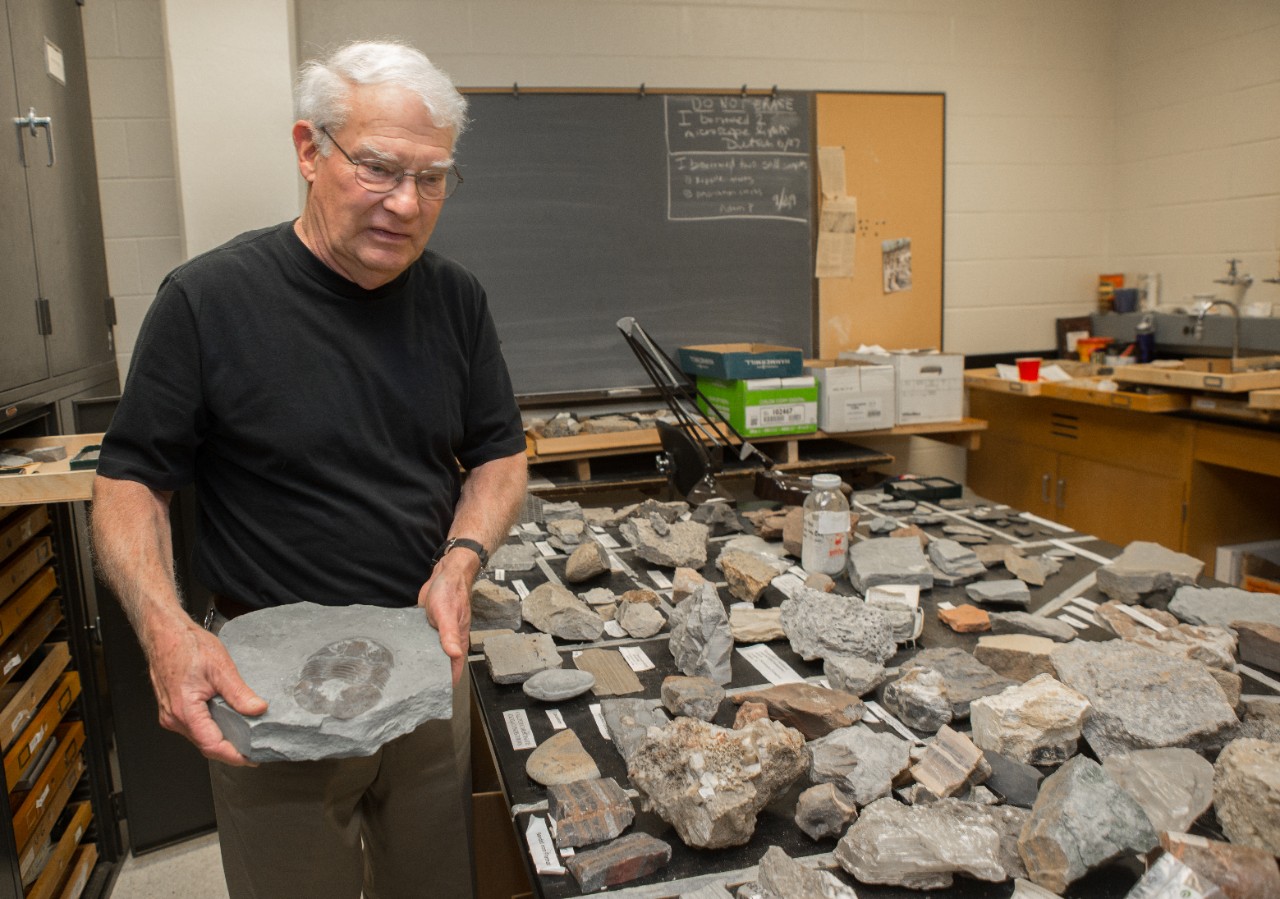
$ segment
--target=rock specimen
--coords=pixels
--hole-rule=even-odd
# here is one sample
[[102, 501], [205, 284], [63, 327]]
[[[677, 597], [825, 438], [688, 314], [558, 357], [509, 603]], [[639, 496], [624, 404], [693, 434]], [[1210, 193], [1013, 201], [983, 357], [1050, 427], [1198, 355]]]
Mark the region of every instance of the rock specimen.
[[990, 614], [991, 630], [993, 634], [1025, 634], [1044, 637], [1060, 643], [1070, 642], [1076, 635], [1075, 629], [1065, 622], [1050, 617], [1017, 611], [995, 612]]
[[967, 596], [974, 601], [995, 605], [1018, 606], [1026, 608], [1030, 600], [1030, 591], [1025, 583], [1015, 578], [1010, 579], [990, 580], [970, 584], [965, 588]]
[[1119, 556], [1096, 570], [1097, 587], [1110, 598], [1127, 603], [1134, 603], [1147, 594], [1172, 591], [1182, 585], [1195, 584], [1203, 569], [1203, 562], [1191, 556], [1170, 550], [1156, 543], [1137, 541], [1129, 544]]
[[681, 567], [676, 569], [672, 578], [672, 603], [677, 604], [694, 593], [700, 585], [706, 583], [705, 579], [699, 572], [687, 567]]
[[1076, 641], [1058, 646], [1051, 655], [1059, 681], [1083, 694], [1094, 706], [1084, 725], [1084, 737], [1101, 760], [1116, 752], [1172, 746], [1200, 749], [1216, 745], [1238, 721], [1221, 688], [1204, 667], [1125, 642], [1113, 640], [1099, 643]]
[[714, 718], [726, 694], [723, 688], [706, 677], [669, 676], [663, 680], [660, 690], [663, 704], [674, 716], [685, 716], [710, 721]]
[[657, 565], [673, 568], [684, 567], [701, 568], [707, 561], [706, 544], [709, 533], [707, 526], [693, 521], [677, 521], [667, 526], [667, 533], [661, 535], [652, 520], [632, 518], [621, 524], [620, 530], [640, 558]]
[[601, 778], [600, 772], [592, 756], [586, 751], [576, 733], [569, 728], [557, 732], [535, 748], [526, 761], [526, 772], [531, 779], [545, 786], [571, 783], [575, 781]]
[[612, 777], [592, 780], [581, 780], [563, 784], [552, 784], [548, 790], [548, 813], [555, 826], [555, 843], [558, 848], [582, 846], [614, 839], [633, 822], [635, 811], [633, 805], [626, 793]]
[[1260, 622], [1280, 627], [1280, 604], [1271, 594], [1255, 593], [1232, 587], [1214, 588], [1180, 587], [1169, 604], [1169, 611], [1185, 622], [1198, 625], [1210, 625], [1231, 629], [1234, 621]]
[[794, 651], [807, 661], [832, 655], [856, 656], [881, 665], [897, 651], [891, 621], [883, 611], [867, 607], [860, 599], [801, 588], [789, 599], [782, 603], [782, 624]]
[[1214, 767], [1197, 753], [1187, 749], [1167, 748], [1115, 754], [1107, 758], [1103, 765], [1104, 769], [1120, 787], [1137, 801], [1158, 833], [1164, 831], [1182, 832], [1188, 829], [1213, 803]]
[[534, 699], [546, 702], [559, 702], [578, 696], [590, 690], [595, 685], [596, 679], [592, 672], [575, 669], [548, 669], [538, 672], [524, 682], [522, 688], [524, 693]]
[[615, 613], [615, 619], [629, 636], [639, 639], [648, 638], [658, 633], [666, 625], [666, 619], [654, 606], [641, 602], [625, 602], [620, 602]]
[[604, 622], [601, 617], [566, 588], [558, 584], [548, 582], [538, 586], [526, 596], [522, 603], [522, 615], [524, 620], [539, 630], [564, 640], [571, 641], [592, 642], [599, 639], [603, 632]]
[[473, 584], [471, 592], [471, 630], [508, 628], [514, 631], [522, 626], [522, 607], [520, 598], [514, 591], [486, 579], [479, 579]]
[[850, 822], [857, 817], [856, 807], [834, 783], [821, 783], [804, 790], [798, 797], [794, 820], [798, 827], [814, 841], [842, 835]]
[[782, 625], [780, 608], [752, 608], [732, 607], [729, 611], [729, 622], [732, 635], [735, 643], [756, 643], [767, 642], [784, 637], [785, 633]]
[[671, 860], [671, 846], [646, 833], [630, 833], [598, 848], [577, 853], [566, 862], [566, 867], [578, 882], [581, 892], [586, 893], [639, 879], [660, 870]]
[[958, 633], [970, 633], [983, 632], [989, 630], [991, 626], [991, 620], [988, 612], [970, 604], [962, 604], [950, 609], [939, 608], [937, 612], [938, 617], [947, 627]]
[[547, 520], [546, 525], [549, 536], [563, 548], [575, 547], [581, 543], [586, 533], [586, 524], [581, 518], [560, 518]]
[[1116, 600], [1111, 600], [1100, 605], [1093, 612], [1093, 618], [1103, 628], [1126, 640], [1132, 640], [1137, 634], [1155, 631], [1157, 625], [1166, 628], [1175, 627], [1180, 623], [1175, 616], [1165, 611], [1123, 603]]
[[595, 540], [587, 540], [573, 550], [566, 563], [565, 579], [571, 583], [581, 583], [610, 571], [610, 562], [607, 550]]
[[1008, 804], [1027, 809], [1032, 808], [1037, 797], [1040, 784], [1045, 776], [1037, 769], [990, 750], [984, 750], [984, 758], [991, 771], [984, 785]]
[[218, 696], [209, 702], [211, 714], [232, 746], [253, 762], [371, 756], [382, 744], [411, 731], [427, 720], [451, 718], [453, 708], [450, 663], [420, 607], [393, 609], [360, 605], [333, 607], [303, 602], [251, 612], [227, 623], [218, 634], [247, 685], [270, 704], [265, 714], [254, 718], [243, 717]]
[[770, 717], [798, 730], [808, 739], [815, 739], [837, 729], [849, 726], [861, 720], [864, 706], [857, 696], [807, 683], [787, 683], [760, 690], [737, 693], [732, 698], [735, 703], [762, 702], [768, 707]]
[[1215, 764], [1214, 801], [1217, 816], [1225, 834], [1233, 843], [1260, 848], [1274, 855], [1280, 855], [1280, 744], [1246, 738], [1232, 741], [1220, 754]]
[[928, 745], [919, 761], [910, 768], [911, 776], [934, 797], [943, 798], [954, 796], [984, 780], [989, 772], [985, 767], [983, 752], [966, 736], [944, 725]]
[[995, 671], [968, 653], [958, 648], [932, 648], [921, 651], [904, 663], [901, 669], [903, 673], [915, 668], [926, 668], [937, 672], [943, 679], [948, 700], [951, 704], [953, 719], [963, 719], [969, 715], [970, 703], [977, 698], [996, 694], [1013, 685], [1014, 681]]
[[552, 637], [545, 633], [527, 634], [498, 635], [485, 640], [484, 653], [492, 681], [499, 684], [522, 683], [538, 672], [543, 670], [561, 667], [562, 661]]
[[835, 858], [845, 870], [862, 883], [897, 885], [920, 890], [943, 889], [952, 886], [954, 873], [964, 873], [981, 880], [999, 882], [1021, 873], [1013, 845], [1026, 812], [1016, 808], [982, 806], [949, 798], [923, 806], [907, 806], [887, 797], [867, 806], [836, 847]]
[[805, 587], [823, 592], [834, 592], [835, 588], [835, 582], [829, 575], [819, 572], [814, 572], [808, 574], [804, 582]]
[[619, 603], [639, 604], [646, 605], [656, 608], [661, 605], [661, 597], [655, 592], [646, 588], [636, 588], [624, 592], [618, 599]]
[[537, 548], [531, 544], [519, 543], [507, 543], [499, 547], [490, 558], [489, 569], [496, 571], [501, 570], [517, 572], [529, 571], [536, 567], [536, 561], [540, 554]]
[[1128, 852], [1143, 853], [1156, 846], [1157, 836], [1141, 807], [1110, 778], [1099, 764], [1084, 756], [1075, 756], [1045, 780], [1019, 841], [1019, 850], [1031, 880], [1041, 886], [1059, 893], [1094, 867]]
[[778, 572], [775, 566], [755, 555], [738, 550], [730, 550], [722, 553], [717, 560], [717, 565], [725, 575], [729, 593], [737, 599], [752, 603], [756, 602]]
[[1041, 674], [1054, 674], [1055, 670], [1049, 656], [1058, 644], [1049, 638], [1023, 634], [981, 636], [974, 651], [975, 658], [994, 670], [1014, 681], [1025, 682]]
[[752, 721], [769, 717], [768, 707], [765, 703], [748, 701], [743, 703], [738, 707], [732, 729], [741, 729]]
[[883, 584], [917, 584], [922, 590], [933, 588], [932, 570], [918, 540], [913, 537], [896, 538], [885, 537], [855, 541], [849, 548], [848, 575], [853, 586], [859, 593], [864, 593], [872, 586]]
[[829, 872], [816, 869], [791, 858], [779, 847], [771, 846], [761, 858], [758, 866], [757, 883], [769, 896], [784, 897], [813, 897], [817, 899], [858, 899], [856, 892]]
[[490, 637], [502, 635], [510, 635], [516, 632], [509, 628], [497, 628], [480, 630], [472, 629], [469, 633], [469, 640], [471, 652], [482, 652], [485, 641]]
[[1280, 896], [1280, 871], [1272, 854], [1257, 848], [1222, 842], [1184, 833], [1162, 832], [1159, 837], [1162, 847], [1201, 876], [1218, 886], [1228, 899], [1272, 899]]
[[1244, 663], [1261, 667], [1273, 672], [1280, 672], [1280, 626], [1256, 621], [1233, 621], [1232, 626], [1237, 635], [1240, 659]]
[[675, 828], [684, 842], [691, 847], [713, 849], [747, 843], [755, 830], [757, 814], [803, 773], [806, 761], [803, 734], [769, 719], [756, 720], [739, 730], [730, 730], [692, 718], [680, 718], [649, 735], [629, 761], [628, 771], [632, 784], [646, 797], [647, 805]]
[[952, 705], [948, 697], [945, 681], [937, 671], [924, 668], [911, 668], [899, 679], [888, 684], [883, 690], [883, 702], [886, 708], [913, 729], [933, 733], [953, 719]]
[[997, 695], [976, 699], [970, 707], [970, 716], [975, 744], [985, 750], [998, 753], [1022, 763], [1036, 765], [1058, 765], [1076, 753], [1083, 723], [1090, 708], [1089, 699], [1046, 674], [1042, 674], [1023, 684], [1009, 688]]
[[647, 737], [650, 728], [662, 728], [669, 722], [666, 712], [650, 699], [603, 699], [601, 703], [601, 713], [611, 740], [624, 760], [629, 763], [635, 752]]
[[893, 783], [910, 765], [910, 744], [891, 733], [873, 731], [861, 723], [833, 731], [809, 744], [810, 763], [809, 777], [816, 784], [829, 783], [837, 786], [860, 807], [890, 794]]
[[984, 576], [986, 569], [973, 550], [952, 539], [943, 538], [930, 541], [927, 549], [928, 557], [942, 573], [960, 582], [966, 579], [972, 579]]
[[634, 671], [618, 650], [610, 649], [593, 648], [575, 654], [573, 658], [574, 665], [581, 670], [590, 672], [595, 677], [595, 683], [592, 687], [593, 694], [597, 696], [617, 696], [643, 692], [644, 688]]
[[1209, 667], [1230, 671], [1235, 670], [1236, 637], [1226, 628], [1211, 626], [1201, 626], [1181, 623], [1161, 631], [1143, 628], [1130, 638], [1131, 642], [1177, 657], [1199, 662]]
[[861, 697], [872, 691], [884, 681], [887, 675], [886, 670], [883, 665], [855, 656], [833, 656], [825, 658], [823, 668], [824, 674], [833, 689]]
[[1025, 557], [1015, 552], [1006, 552], [1004, 560], [1005, 568], [1016, 578], [1030, 585], [1037, 586], [1043, 586], [1051, 572], [1051, 566], [1041, 557]]
[[670, 619], [669, 648], [677, 669], [689, 676], [705, 676], [719, 684], [727, 684], [732, 680], [731, 659], [734, 643], [725, 609], [712, 584], [703, 582], [694, 594], [676, 605]]

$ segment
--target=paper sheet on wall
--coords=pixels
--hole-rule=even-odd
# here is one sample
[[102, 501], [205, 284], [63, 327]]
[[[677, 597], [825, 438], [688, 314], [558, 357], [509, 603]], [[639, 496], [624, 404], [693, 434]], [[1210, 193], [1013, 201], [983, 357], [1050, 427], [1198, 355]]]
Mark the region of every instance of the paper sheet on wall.
[[826, 232], [819, 231], [816, 252], [815, 278], [852, 277], [854, 268], [855, 233]]
[[824, 197], [821, 203], [821, 210], [819, 224], [819, 230], [823, 232], [852, 233], [856, 231], [857, 225], [857, 198], [850, 196], [840, 195], [828, 198]]
[[883, 289], [885, 294], [911, 290], [912, 283], [911, 238], [882, 241]]
[[845, 168], [845, 153], [843, 147], [818, 147], [818, 163], [819, 167], [821, 191], [824, 197], [844, 195], [846, 191]]

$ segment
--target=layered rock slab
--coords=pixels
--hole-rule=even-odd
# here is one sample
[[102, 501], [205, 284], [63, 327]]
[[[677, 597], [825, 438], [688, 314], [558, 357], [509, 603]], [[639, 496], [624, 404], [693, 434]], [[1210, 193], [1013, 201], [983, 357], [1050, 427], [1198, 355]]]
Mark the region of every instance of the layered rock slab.
[[639, 879], [659, 870], [669, 862], [671, 857], [670, 845], [646, 833], [628, 834], [598, 848], [577, 853], [566, 862], [566, 867], [578, 882], [582, 892], [586, 893]]
[[1219, 755], [1215, 764], [1214, 791], [1215, 810], [1224, 832], [1231, 842], [1262, 849], [1274, 855], [1280, 855], [1280, 743], [1246, 738], [1232, 741]]
[[807, 683], [787, 683], [760, 690], [738, 693], [732, 697], [735, 703], [758, 702], [766, 705], [770, 717], [801, 732], [807, 739], [817, 739], [837, 729], [847, 727], [861, 720], [864, 705], [860, 699], [853, 695]]
[[630, 518], [621, 525], [620, 531], [632, 546], [639, 557], [654, 564], [670, 568], [689, 567], [700, 569], [707, 561], [706, 541], [710, 533], [708, 526], [692, 521], [677, 521], [664, 527], [653, 519]]
[[333, 607], [304, 602], [255, 611], [228, 622], [218, 634], [244, 681], [269, 704], [266, 713], [255, 718], [243, 717], [218, 696], [209, 702], [210, 713], [230, 743], [252, 762], [369, 756], [383, 744], [413, 730], [426, 721], [451, 718], [453, 710], [450, 661], [420, 607], [393, 609], [361, 605]]
[[783, 899], [791, 897], [812, 897], [816, 899], [858, 899], [856, 892], [829, 872], [814, 869], [790, 857], [780, 847], [772, 846], [765, 853], [758, 865], [757, 882], [760, 888], [766, 891], [766, 895]]
[[600, 616], [568, 589], [558, 584], [548, 582], [537, 586], [522, 602], [522, 617], [532, 626], [543, 632], [567, 641], [593, 642], [600, 638], [604, 629], [604, 621]]
[[583, 846], [614, 839], [633, 822], [635, 813], [634, 806], [626, 793], [613, 778], [600, 778], [553, 785], [548, 788], [548, 813], [555, 826], [555, 843], [558, 848]]
[[1169, 611], [1183, 621], [1195, 625], [1224, 627], [1231, 631], [1233, 623], [1237, 621], [1258, 622], [1280, 627], [1280, 603], [1271, 594], [1255, 593], [1232, 587], [1212, 588], [1202, 588], [1187, 586], [1178, 589], [1169, 604]]
[[933, 571], [917, 537], [877, 537], [854, 542], [850, 547], [847, 570], [850, 582], [858, 592], [865, 594], [870, 587], [883, 584], [915, 584], [926, 590], [933, 587]]
[[1144, 596], [1152, 593], [1173, 591], [1182, 585], [1194, 584], [1203, 570], [1203, 562], [1191, 556], [1171, 550], [1152, 542], [1136, 541], [1127, 545], [1120, 555], [1096, 570], [1097, 587], [1108, 597], [1126, 603], [1136, 603]]
[[1184, 832], [1212, 805], [1214, 797], [1214, 766], [1199, 754], [1187, 749], [1169, 748], [1137, 751], [1132, 753], [1111, 755], [1103, 764], [1104, 770], [1141, 806], [1157, 832]]
[[830, 783], [837, 786], [859, 806], [864, 806], [890, 794], [894, 782], [910, 764], [910, 744], [891, 733], [873, 731], [860, 723], [834, 731], [809, 743], [810, 764], [809, 777], [816, 784]]

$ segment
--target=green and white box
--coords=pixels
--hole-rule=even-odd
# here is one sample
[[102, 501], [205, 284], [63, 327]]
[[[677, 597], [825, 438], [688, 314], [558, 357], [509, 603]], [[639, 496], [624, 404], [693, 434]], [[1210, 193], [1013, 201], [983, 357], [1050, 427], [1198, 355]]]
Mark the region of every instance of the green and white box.
[[808, 360], [805, 371], [815, 377], [818, 389], [818, 425], [821, 430], [831, 433], [843, 433], [892, 428], [895, 424], [895, 372], [892, 364], [845, 360]]
[[[817, 385], [813, 376], [727, 380], [698, 376], [698, 389], [741, 435], [755, 437], [811, 433], [817, 430]], [[700, 399], [699, 405], [705, 413], [706, 408]]]

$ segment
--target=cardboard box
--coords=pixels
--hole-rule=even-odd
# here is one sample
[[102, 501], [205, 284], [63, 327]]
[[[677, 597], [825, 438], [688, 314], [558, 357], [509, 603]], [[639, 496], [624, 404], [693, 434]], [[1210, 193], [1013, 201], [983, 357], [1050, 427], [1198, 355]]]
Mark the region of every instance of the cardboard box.
[[[802, 375], [790, 378], [766, 378], [726, 380], [699, 376], [698, 389], [743, 437], [756, 437], [811, 433], [817, 430], [817, 386], [814, 377]], [[699, 407], [706, 413], [706, 405], [699, 398]]]
[[907, 425], [940, 422], [958, 421], [964, 418], [964, 357], [960, 354], [941, 353], [934, 350], [905, 349], [889, 351], [888, 355], [862, 353], [847, 351], [840, 353], [839, 358], [892, 364], [895, 371], [895, 398], [896, 406], [895, 425]]
[[821, 430], [831, 433], [842, 433], [892, 428], [896, 421], [895, 376], [893, 365], [852, 360], [807, 360], [805, 371], [816, 379], [818, 391], [818, 425]]
[[1254, 592], [1265, 592], [1280, 593], [1280, 539], [1218, 546], [1215, 555], [1214, 577], [1219, 581]]
[[678, 361], [682, 370], [689, 374], [727, 380], [738, 379], [773, 378], [801, 376], [803, 367], [803, 353], [799, 348], [753, 343], [727, 343], [681, 347], [678, 351]]

